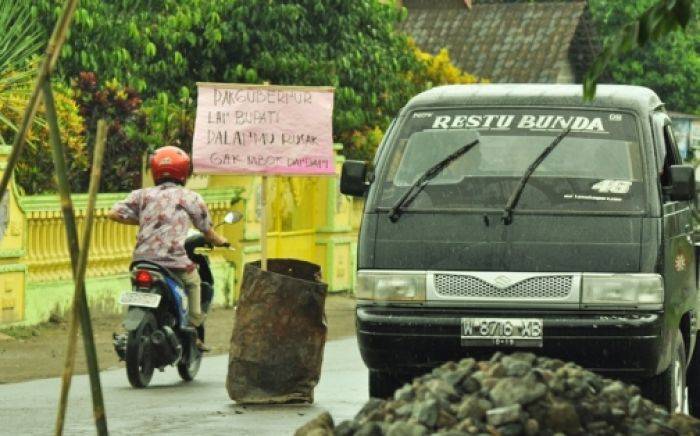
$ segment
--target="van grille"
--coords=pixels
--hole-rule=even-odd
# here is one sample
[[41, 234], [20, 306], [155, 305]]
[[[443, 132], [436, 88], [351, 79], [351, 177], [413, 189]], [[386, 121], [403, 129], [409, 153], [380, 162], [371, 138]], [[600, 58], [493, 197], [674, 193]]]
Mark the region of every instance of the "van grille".
[[434, 279], [435, 289], [438, 295], [446, 297], [487, 298], [510, 298], [533, 299], [561, 299], [569, 296], [572, 286], [572, 276], [565, 275], [538, 276], [525, 279], [502, 288], [494, 285], [477, 277], [466, 275], [444, 274], [435, 274]]

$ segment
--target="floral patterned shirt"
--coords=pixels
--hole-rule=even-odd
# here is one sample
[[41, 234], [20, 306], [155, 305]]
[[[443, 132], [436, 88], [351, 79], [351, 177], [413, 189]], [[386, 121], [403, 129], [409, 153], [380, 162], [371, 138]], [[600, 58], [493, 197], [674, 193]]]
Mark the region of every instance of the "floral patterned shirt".
[[174, 183], [167, 182], [157, 186], [133, 191], [126, 199], [115, 204], [112, 210], [122, 218], [138, 220], [140, 228], [138, 232], [136, 245], [133, 255], [133, 261], [144, 260], [154, 262], [167, 268], [178, 269], [191, 269], [193, 264], [186, 254], [184, 243], [191, 224], [203, 233], [211, 229], [212, 223], [208, 209], [203, 199], [199, 194]]

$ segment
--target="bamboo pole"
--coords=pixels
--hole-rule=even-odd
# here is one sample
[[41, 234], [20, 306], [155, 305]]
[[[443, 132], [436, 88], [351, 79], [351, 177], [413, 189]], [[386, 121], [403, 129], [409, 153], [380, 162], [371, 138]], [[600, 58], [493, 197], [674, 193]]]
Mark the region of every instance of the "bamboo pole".
[[86, 214], [86, 222], [83, 230], [82, 241], [78, 259], [78, 266], [75, 290], [65, 363], [62, 381], [62, 386], [58, 413], [56, 423], [55, 434], [59, 436], [63, 434], [68, 395], [74, 370], [75, 356], [77, 341], [77, 333], [79, 318], [78, 301], [75, 297], [79, 294], [78, 284], [83, 284], [86, 269], [91, 237], [96, 197], [100, 183], [104, 150], [106, 141], [107, 125], [104, 120], [98, 120], [97, 129], [91, 173]]
[[[65, 158], [65, 150], [60, 138], [55, 106], [50, 83], [46, 80], [42, 85], [43, 95], [45, 103], [57, 183], [61, 200], [61, 204], [70, 254], [75, 288], [72, 325], [79, 321], [83, 335], [83, 340], [92, 394], [94, 419], [97, 431], [100, 436], [108, 434], [97, 359], [91, 322], [85, 291], [84, 280], [84, 265], [83, 268], [83, 278], [80, 277], [80, 259], [87, 260], [87, 250], [79, 250], [79, 245], [73, 205], [70, 195]], [[91, 193], [97, 189], [93, 184], [95, 176], [100, 176], [102, 172], [94, 167], [90, 183]], [[57, 419], [57, 433], [62, 432], [62, 416], [61, 422]], [[73, 331], [74, 327], [70, 327], [73, 336], [77, 336], [77, 331]], [[83, 241], [87, 248], [89, 239]], [[86, 232], [90, 232], [90, 226], [86, 226]], [[75, 344], [71, 350], [75, 355]], [[101, 165], [102, 156], [98, 157]], [[75, 357], [67, 356], [67, 360]], [[100, 147], [103, 151], [104, 143]], [[69, 348], [70, 342], [73, 338], [69, 338]], [[67, 363], [72, 366], [73, 362]], [[64, 372], [64, 383], [66, 378]], [[96, 143], [96, 153], [98, 144]]]
[[73, 16], [79, 0], [67, 0], [52, 33], [45, 51], [44, 57], [40, 66], [33, 90], [23, 116], [22, 122], [14, 139], [11, 152], [8, 159], [5, 171], [0, 182], [0, 201], [3, 198], [13, 174], [13, 171], [18, 161], [26, 141], [26, 137], [31, 126], [40, 102], [43, 85], [47, 82], [56, 63], [71, 24]]

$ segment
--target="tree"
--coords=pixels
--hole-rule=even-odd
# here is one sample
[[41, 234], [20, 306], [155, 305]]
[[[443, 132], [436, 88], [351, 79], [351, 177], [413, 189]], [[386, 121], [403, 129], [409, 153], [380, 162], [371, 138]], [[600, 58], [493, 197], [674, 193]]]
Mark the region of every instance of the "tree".
[[[477, 77], [462, 71], [452, 63], [447, 49], [443, 48], [435, 55], [421, 51], [411, 38], [408, 42], [420, 64], [421, 68], [407, 75], [407, 80], [415, 87], [420, 89], [449, 84], [468, 84], [480, 81]], [[339, 136], [342, 142], [350, 145], [346, 151], [347, 157], [352, 159], [371, 160], [377, 148], [383, 137], [385, 126], [376, 126], [364, 126], [358, 129], [344, 131]]]
[[[369, 126], [386, 126], [390, 118], [420, 87], [406, 80], [407, 75], [423, 68], [403, 35], [395, 31], [395, 25], [401, 17], [402, 10], [376, 1], [308, 0], [273, 2], [266, 0], [231, 1], [227, 0], [125, 0], [118, 1], [84, 0], [76, 12], [75, 23], [59, 62], [60, 72], [67, 78], [75, 77], [82, 71], [99, 71], [102, 79], [114, 79], [135, 89], [147, 100], [166, 90], [174, 102], [185, 95], [195, 95], [196, 81], [215, 81], [257, 83], [265, 81], [275, 84], [331, 85], [336, 87], [334, 119], [334, 131], [340, 133]], [[60, 0], [38, 0], [33, 7], [34, 15], [49, 30], [60, 4]]]
[[[450, 60], [445, 52], [432, 61], [425, 59], [395, 27], [405, 10], [378, 1], [308, 0], [273, 2], [266, 0], [123, 0], [117, 1], [83, 0], [77, 12], [72, 33], [63, 51], [59, 66], [64, 77], [72, 78], [84, 71], [97, 71], [104, 80], [114, 79], [138, 91], [143, 96], [145, 109], [156, 115], [159, 124], [146, 133], [148, 142], [175, 137], [186, 149], [189, 145], [182, 140], [192, 121], [193, 99], [196, 81], [317, 85], [335, 85], [334, 130], [337, 140], [345, 143], [349, 154], [361, 157], [373, 152], [377, 137], [407, 100], [430, 84], [439, 84], [451, 78], [458, 81], [475, 79], [445, 65]], [[33, 14], [49, 29], [60, 4], [60, 0], [37, 0]], [[165, 121], [173, 117], [178, 120], [176, 131], [166, 132], [173, 124]], [[436, 79], [430, 69], [441, 69], [444, 75]], [[358, 135], [369, 138], [369, 144], [357, 139]], [[362, 142], [363, 151], [354, 150]], [[161, 103], [151, 102], [156, 96]]]
[[700, 27], [697, 21], [697, 10], [693, 11], [692, 0], [645, 0], [637, 2], [621, 2], [613, 0], [590, 0], [591, 10], [605, 34], [605, 48], [589, 70], [584, 80], [585, 95], [590, 98], [595, 93], [595, 83], [607, 68], [615, 81], [648, 85], [658, 91], [670, 106], [677, 110], [696, 111], [700, 110], [700, 91], [697, 86], [700, 75], [700, 58], [698, 51], [700, 44]]
[[[649, 86], [659, 93], [668, 106], [676, 110], [695, 112], [700, 111], [700, 90], [697, 85], [700, 74], [700, 27], [697, 8], [693, 11], [693, 3], [698, 4], [697, 0], [641, 0], [635, 1], [613, 0], [587, 0], [591, 11], [605, 39], [605, 49], [589, 69], [584, 80], [584, 93], [587, 98], [592, 98], [595, 92], [595, 86], [600, 77], [618, 82]], [[550, 2], [553, 0], [476, 0], [482, 3]], [[557, 0], [565, 2], [571, 0]]]

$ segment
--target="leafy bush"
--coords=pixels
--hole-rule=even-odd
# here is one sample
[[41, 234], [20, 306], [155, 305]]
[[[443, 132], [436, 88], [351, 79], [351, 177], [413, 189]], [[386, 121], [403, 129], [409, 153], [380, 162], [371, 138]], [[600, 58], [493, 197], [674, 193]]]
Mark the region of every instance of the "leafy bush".
[[[20, 190], [28, 194], [51, 192], [56, 190], [54, 178], [54, 166], [50, 142], [48, 125], [45, 119], [45, 111], [42, 105], [37, 113], [37, 117], [27, 137], [27, 143], [15, 169], [15, 179]], [[53, 88], [58, 121], [61, 131], [61, 137], [66, 150], [66, 158], [69, 181], [73, 190], [79, 186], [78, 180], [84, 178], [89, 166], [85, 150], [83, 119], [74, 100], [70, 88], [60, 83], [54, 83]], [[11, 143], [16, 131], [15, 126], [20, 123], [34, 82], [33, 75], [26, 75], [27, 81], [15, 82], [11, 88], [5, 90], [0, 85], [0, 113], [8, 122], [0, 127], [0, 142]], [[2, 76], [11, 76], [16, 73], [9, 72]]]
[[412, 48], [417, 59], [421, 62], [422, 66], [417, 72], [411, 72], [409, 77], [416, 85], [426, 87], [449, 84], [470, 84], [480, 82], [479, 78], [463, 71], [453, 64], [447, 49], [443, 48], [435, 55], [421, 51], [412, 39], [408, 39], [408, 44]]
[[168, 93], [161, 92], [157, 97], [144, 101], [141, 110], [148, 121], [144, 130], [140, 132], [143, 140], [148, 144], [149, 151], [165, 145], [172, 145], [180, 148], [191, 153], [192, 138], [194, 130], [194, 118], [195, 108], [193, 99], [185, 92], [177, 100], [172, 99]]
[[[116, 80], [100, 83], [95, 73], [81, 72], [73, 85], [76, 100], [80, 108], [81, 115], [85, 118], [86, 134], [88, 146], [87, 155], [91, 161], [92, 157], [97, 121], [104, 118], [108, 123], [107, 143], [105, 148], [104, 163], [100, 192], [122, 192], [131, 190], [141, 186], [141, 176], [144, 152], [149, 147], [138, 132], [144, 130], [147, 124], [147, 119], [140, 109], [142, 101], [138, 93], [131, 88], [121, 86]], [[85, 190], [89, 183], [89, 174], [84, 174], [77, 181], [79, 190]]]
[[364, 127], [360, 129], [345, 132], [341, 135], [343, 143], [347, 144], [345, 148], [345, 154], [347, 158], [352, 159], [370, 161], [373, 157], [375, 152], [383, 137], [384, 133], [383, 129], [378, 126], [372, 127]]
[[[54, 167], [49, 137], [49, 131], [42, 105], [27, 136], [27, 141], [24, 151], [17, 164], [15, 171], [15, 179], [21, 191], [31, 194], [55, 191]], [[0, 144], [9, 146], [13, 142], [18, 126], [21, 122], [33, 87], [37, 62], [32, 62], [18, 70], [0, 71]], [[86, 157], [83, 133], [84, 129], [83, 120], [73, 99], [70, 88], [60, 83], [53, 83], [58, 122], [61, 130], [61, 137], [65, 147], [68, 166], [69, 180], [74, 188], [78, 185], [77, 181], [87, 171], [88, 161]]]

